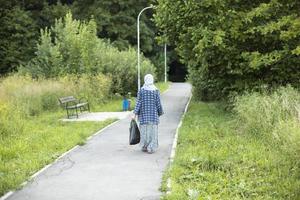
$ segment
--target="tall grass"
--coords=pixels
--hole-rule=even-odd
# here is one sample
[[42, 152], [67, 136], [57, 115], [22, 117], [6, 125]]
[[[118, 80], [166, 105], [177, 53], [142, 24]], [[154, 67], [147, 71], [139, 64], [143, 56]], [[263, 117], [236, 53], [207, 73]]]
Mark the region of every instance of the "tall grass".
[[59, 97], [71, 95], [77, 97], [85, 97], [92, 105], [102, 101], [108, 97], [111, 85], [111, 79], [108, 77], [103, 75], [91, 76], [83, 75], [80, 77], [72, 76], [71, 75], [56, 79], [42, 79], [35, 80], [27, 76], [12, 75], [2, 80], [0, 86], [0, 98], [5, 105], [9, 104], [10, 112], [16, 112], [24, 114], [26, 116], [31, 116], [39, 114], [43, 111], [50, 110], [56, 110], [59, 108], [58, 101]]
[[292, 87], [284, 87], [272, 92], [251, 93], [236, 97], [233, 113], [226, 112], [219, 103], [207, 103], [192, 101], [180, 131], [176, 156], [170, 170], [165, 175], [162, 190], [166, 191], [166, 179], [171, 177], [172, 190], [170, 195], [164, 195], [163, 200], [188, 199], [285, 199], [300, 200], [300, 92]]
[[16, 111], [12, 105], [2, 101], [1, 99], [0, 101], [0, 138], [1, 140], [5, 137], [11, 136], [12, 137], [23, 132], [24, 124], [24, 120], [20, 114]]
[[[257, 136], [263, 132], [257, 132], [257, 134], [239, 134], [240, 127], [244, 124], [236, 123], [236, 116], [224, 111], [218, 103], [206, 103], [192, 100], [179, 133], [178, 144], [175, 158], [170, 170], [165, 175], [162, 190], [166, 191], [166, 179], [170, 177], [172, 185], [171, 193], [163, 196], [162, 199], [167, 200], [200, 200], [209, 199], [224, 200], [247, 199], [285, 199], [298, 200], [300, 197], [300, 180], [299, 178], [300, 170], [295, 164], [296, 159], [282, 154], [280, 149], [275, 145], [265, 145], [273, 139], [269, 137], [266, 141]], [[260, 110], [255, 110], [259, 113], [251, 115], [254, 117], [260, 114]], [[257, 105], [251, 104], [247, 105], [254, 107]], [[258, 119], [255, 123], [260, 123]]]
[[276, 145], [283, 150], [292, 155], [295, 160], [300, 164], [300, 95], [299, 91], [291, 87], [284, 88], [281, 88], [270, 94], [264, 93], [257, 93], [247, 94], [236, 98], [235, 109], [237, 114], [237, 118], [241, 125], [241, 131], [245, 133], [253, 134], [264, 139], [263, 140], [272, 145]]
[[67, 76], [57, 79], [41, 79], [35, 80], [28, 76], [12, 75], [0, 80], [0, 133], [1, 137], [11, 136], [15, 135], [22, 134], [24, 125], [26, 119], [32, 116], [36, 116], [46, 111], [55, 111], [60, 108], [58, 101], [59, 97], [72, 95], [78, 98], [83, 97], [87, 99], [91, 104], [94, 107], [108, 97], [111, 85], [111, 79], [103, 75], [89, 76], [84, 75], [80, 77], [71, 76]]

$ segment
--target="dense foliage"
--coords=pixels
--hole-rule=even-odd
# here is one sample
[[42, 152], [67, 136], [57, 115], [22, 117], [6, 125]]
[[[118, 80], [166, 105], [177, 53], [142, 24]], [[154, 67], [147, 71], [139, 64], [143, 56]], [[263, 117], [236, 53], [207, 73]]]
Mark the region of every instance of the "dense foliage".
[[[68, 13], [65, 18], [57, 20], [54, 26], [50, 28], [46, 28], [41, 31], [41, 36], [39, 44], [37, 46], [36, 56], [26, 65], [22, 67], [21, 72], [28, 72], [34, 77], [41, 77], [52, 78], [69, 74], [74, 74], [80, 76], [83, 74], [95, 75], [99, 73], [102, 73], [112, 77], [113, 84], [112, 87], [112, 91], [124, 94], [135, 91], [137, 77], [136, 68], [137, 64], [136, 57], [136, 51], [131, 49], [120, 51], [103, 40], [97, 37], [96, 24], [93, 19], [87, 22], [83, 22], [79, 20], [74, 20], [71, 13]], [[151, 62], [143, 57], [141, 64], [141, 72], [143, 77], [147, 73], [155, 74], [155, 70]]]
[[34, 55], [35, 48], [40, 28], [43, 28], [54, 23], [55, 18], [63, 16], [66, 14], [68, 7], [59, 2], [51, 1], [41, 0], [43, 1], [31, 0], [25, 0], [21, 1], [13, 0], [1, 0], [0, 17], [0, 56], [0, 74], [5, 74], [14, 71], [16, 71], [19, 65], [28, 62]]
[[155, 18], [157, 24], [169, 42], [177, 46], [177, 51], [184, 63], [188, 65], [190, 79], [195, 87], [195, 92], [203, 99], [216, 99], [228, 95], [233, 91], [238, 92], [248, 89], [254, 89], [263, 85], [267, 87], [275, 87], [279, 85], [291, 84], [299, 87], [300, 67], [300, 2], [297, 0], [290, 0], [286, 1], [280, 0], [259, 0], [251, 1], [239, 0], [235, 1], [225, 0], [219, 0], [213, 1], [205, 0], [201, 1], [193, 0], [188, 1], [174, 0], [158, 0], [158, 5]]
[[[75, 17], [81, 19], [89, 19], [92, 15], [97, 25], [97, 30], [99, 38], [106, 38], [110, 40], [114, 46], [116, 46], [120, 49], [127, 49], [131, 45], [136, 45], [136, 36], [137, 26], [136, 22], [138, 13], [145, 7], [149, 5], [149, 0], [142, 0], [138, 1], [132, 0], [126, 0], [128, 1], [121, 0], [107, 1], [109, 0], [101, 1], [94, 1], [78, 0], [73, 2], [73, 12]], [[153, 21], [152, 24], [150, 20], [153, 10], [149, 10], [144, 12], [141, 19], [141, 43], [143, 46], [143, 51], [148, 53], [152, 51], [154, 43], [155, 32]]]
[[[97, 1], [67, 0], [44, 0], [40, 1], [34, 0], [13, 1], [1, 0], [0, 17], [0, 35], [1, 39], [0, 44], [0, 75], [8, 73], [17, 70], [19, 65], [23, 65], [31, 59], [34, 55], [40, 29], [44, 29], [55, 25], [55, 19], [65, 16], [67, 12], [72, 11], [74, 18], [87, 21], [93, 19], [96, 23], [97, 36], [103, 39], [110, 41], [112, 45], [116, 47], [120, 50], [125, 50], [136, 46], [136, 19], [139, 12], [145, 7], [150, 5], [151, 0], [133, 1], [127, 1], [121, 0], [113, 1], [107, 0]], [[153, 8], [144, 12], [141, 18], [140, 24], [141, 28], [141, 50], [154, 64], [158, 71], [163, 71], [163, 57], [161, 57], [163, 49], [155, 43], [155, 39], [156, 29], [154, 24], [151, 20]], [[163, 75], [156, 78], [162, 79]], [[157, 74], [164, 75], [162, 73]]]
[[[27, 61], [31, 58], [33, 54], [33, 50], [35, 33], [35, 28], [33, 21], [29, 16], [28, 12], [23, 10], [18, 7], [14, 7], [10, 12], [5, 12], [0, 14], [1, 15], [0, 20], [0, 39], [1, 37], [0, 44], [1, 48], [0, 49], [0, 74], [10, 72], [17, 69], [18, 65], [23, 63]], [[1, 9], [2, 12], [5, 9]]]

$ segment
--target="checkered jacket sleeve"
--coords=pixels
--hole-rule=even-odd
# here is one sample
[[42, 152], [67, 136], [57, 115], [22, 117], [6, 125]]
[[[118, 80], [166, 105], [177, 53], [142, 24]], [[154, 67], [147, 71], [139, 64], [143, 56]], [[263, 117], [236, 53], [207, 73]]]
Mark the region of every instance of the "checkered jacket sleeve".
[[159, 116], [163, 115], [164, 112], [163, 111], [162, 104], [161, 103], [160, 94], [158, 90], [156, 98], [156, 103], [157, 111]]
[[138, 91], [137, 97], [136, 104], [134, 111], [134, 114], [139, 115], [140, 113], [142, 101], [141, 100], [141, 91]]

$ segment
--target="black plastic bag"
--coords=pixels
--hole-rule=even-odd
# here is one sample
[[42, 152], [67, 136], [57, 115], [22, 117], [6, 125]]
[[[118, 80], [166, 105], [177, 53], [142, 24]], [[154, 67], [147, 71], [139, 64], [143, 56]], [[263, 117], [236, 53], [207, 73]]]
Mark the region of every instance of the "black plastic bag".
[[129, 138], [129, 144], [132, 145], [138, 144], [140, 141], [140, 133], [136, 120], [132, 119], [130, 124], [129, 133], [130, 131]]

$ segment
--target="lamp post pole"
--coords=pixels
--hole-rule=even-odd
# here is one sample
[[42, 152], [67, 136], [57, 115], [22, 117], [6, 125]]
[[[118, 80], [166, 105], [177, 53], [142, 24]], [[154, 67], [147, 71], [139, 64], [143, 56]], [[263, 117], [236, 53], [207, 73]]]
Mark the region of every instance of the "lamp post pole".
[[165, 42], [164, 49], [164, 57], [165, 57], [164, 61], [166, 62], [164, 62], [165, 68], [165, 79], [164, 80], [166, 84], [167, 80], [167, 46]]
[[137, 41], [138, 51], [137, 49], [138, 53], [137, 51], [138, 62], [137, 60], [138, 64], [137, 62], [138, 74], [138, 90], [139, 90], [141, 85], [140, 76], [140, 27], [139, 29], [140, 22], [139, 24], [140, 17], [143, 11], [147, 10], [148, 9], [153, 8], [153, 5], [151, 5], [151, 6], [143, 8], [138, 15], [137, 20]]

